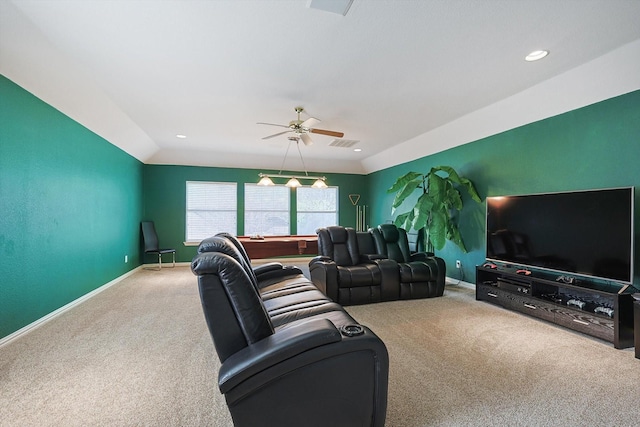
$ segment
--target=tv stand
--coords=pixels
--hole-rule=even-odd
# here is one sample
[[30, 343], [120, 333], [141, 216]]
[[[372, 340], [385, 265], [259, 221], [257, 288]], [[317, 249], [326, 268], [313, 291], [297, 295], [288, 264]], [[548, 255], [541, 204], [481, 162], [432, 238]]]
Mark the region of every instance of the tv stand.
[[612, 343], [617, 350], [634, 346], [633, 310], [633, 297], [628, 285], [612, 284], [601, 284], [584, 281], [570, 281], [560, 280], [555, 276], [547, 276], [542, 273], [532, 272], [528, 275], [518, 274], [516, 269], [500, 267], [476, 266], [476, 299], [488, 302], [504, 308], [522, 313], [599, 338]]

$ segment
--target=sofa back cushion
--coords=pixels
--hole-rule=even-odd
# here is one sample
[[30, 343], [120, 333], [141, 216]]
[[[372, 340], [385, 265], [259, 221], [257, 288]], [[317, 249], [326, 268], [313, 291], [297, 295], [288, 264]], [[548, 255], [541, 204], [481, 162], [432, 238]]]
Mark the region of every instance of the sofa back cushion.
[[273, 334], [274, 330], [267, 312], [245, 268], [234, 258], [224, 253], [218, 252], [204, 252], [197, 255], [192, 261], [191, 266], [193, 273], [197, 275], [201, 301], [206, 321], [219, 357], [222, 363], [230, 356], [248, 345], [261, 340]]
[[373, 235], [369, 232], [365, 231], [363, 232], [356, 232], [359, 250], [359, 254], [363, 255], [378, 254], [373, 237]]
[[330, 258], [339, 266], [348, 266], [357, 265], [360, 260], [357, 237], [354, 229], [349, 227], [335, 226], [329, 226], [331, 227], [321, 228], [316, 231], [318, 235], [318, 248], [319, 254]]
[[407, 235], [405, 230], [397, 227], [393, 224], [382, 224], [377, 227], [370, 230], [374, 238], [377, 253], [383, 255], [388, 258], [402, 263], [410, 261], [411, 255], [408, 243]]

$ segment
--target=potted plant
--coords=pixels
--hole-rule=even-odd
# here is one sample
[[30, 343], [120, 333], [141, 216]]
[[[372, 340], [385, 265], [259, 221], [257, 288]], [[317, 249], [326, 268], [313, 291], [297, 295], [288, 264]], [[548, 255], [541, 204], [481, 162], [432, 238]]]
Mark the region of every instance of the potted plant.
[[425, 248], [431, 253], [434, 249], [441, 250], [448, 239], [457, 245], [463, 252], [467, 252], [453, 215], [454, 210], [461, 211], [463, 204], [459, 188], [464, 188], [474, 201], [482, 202], [472, 182], [468, 179], [460, 176], [452, 167], [446, 166], [433, 167], [427, 174], [415, 172], [410, 172], [400, 177], [387, 192], [396, 193], [392, 207], [392, 214], [417, 189], [421, 189], [422, 193], [411, 210], [396, 216], [395, 225], [408, 230], [412, 228], [416, 230], [424, 229]]

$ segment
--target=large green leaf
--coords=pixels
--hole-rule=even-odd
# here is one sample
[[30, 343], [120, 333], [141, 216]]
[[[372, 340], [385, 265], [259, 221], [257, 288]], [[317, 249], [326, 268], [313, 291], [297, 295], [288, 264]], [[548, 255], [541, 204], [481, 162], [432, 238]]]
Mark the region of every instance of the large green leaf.
[[446, 181], [438, 175], [433, 174], [428, 176], [428, 192], [433, 202], [434, 208], [445, 203], [446, 197]]
[[462, 199], [459, 191], [449, 182], [449, 185], [447, 189], [447, 194], [446, 199], [448, 202], [448, 207], [455, 209], [459, 211], [462, 209], [463, 205]]
[[446, 231], [447, 227], [448, 215], [444, 212], [440, 210], [436, 210], [431, 212], [431, 222], [428, 227], [429, 229], [429, 236], [432, 243], [435, 249], [441, 250], [444, 246], [446, 242]]
[[422, 181], [423, 174], [415, 172], [408, 172], [408, 173], [398, 178], [394, 184], [387, 190], [387, 193], [392, 193], [396, 192], [405, 186], [409, 182], [416, 180], [418, 177]]
[[413, 218], [413, 210], [408, 212], [398, 215], [395, 220], [394, 223], [397, 227], [407, 230], [410, 228]]
[[461, 234], [457, 226], [453, 222], [449, 222], [449, 229], [447, 235], [447, 239], [451, 241], [457, 245], [461, 249], [463, 253], [467, 253], [466, 247], [463, 242]]
[[417, 187], [421, 185], [422, 181], [417, 179], [415, 180], [406, 182], [404, 186], [397, 192], [392, 205], [392, 215], [394, 211], [395, 213], [395, 209], [401, 205], [407, 197], [409, 197]]
[[430, 194], [427, 193], [420, 196], [413, 210], [413, 220], [412, 225], [413, 229], [418, 230], [426, 226], [429, 219], [429, 215], [432, 210], [433, 206], [433, 202], [431, 198]]
[[455, 183], [463, 186], [472, 199], [480, 204], [481, 200], [473, 184], [469, 179], [459, 176], [457, 172], [451, 167], [447, 166], [439, 166], [431, 169], [430, 174], [434, 174], [438, 171], [443, 171], [447, 173], [450, 180]]

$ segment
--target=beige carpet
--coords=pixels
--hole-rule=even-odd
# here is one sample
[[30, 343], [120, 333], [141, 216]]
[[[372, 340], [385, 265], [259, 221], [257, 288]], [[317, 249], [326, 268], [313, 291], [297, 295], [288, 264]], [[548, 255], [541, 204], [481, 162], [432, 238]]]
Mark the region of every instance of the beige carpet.
[[[348, 311], [362, 323], [371, 327], [387, 344], [391, 364], [387, 426], [590, 426], [639, 426], [640, 380], [640, 360], [634, 359], [632, 349], [620, 351], [606, 343], [476, 301], [472, 290], [448, 285], [444, 298], [348, 307]], [[195, 278], [186, 266], [158, 271], [140, 271], [44, 325], [0, 348], [0, 426], [231, 426], [231, 420], [215, 383], [219, 364], [202, 315]]]

